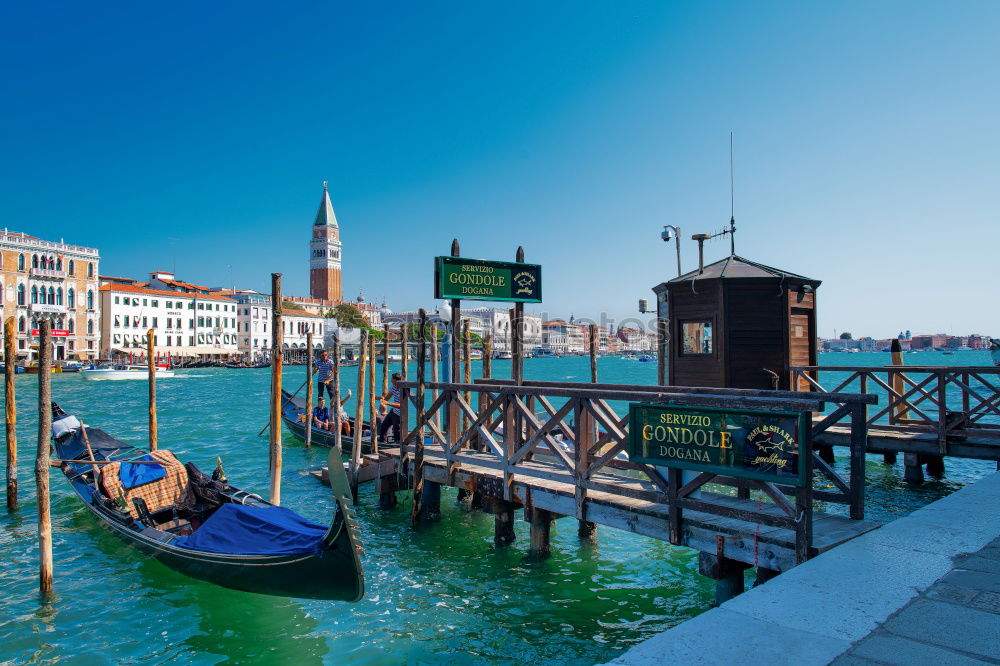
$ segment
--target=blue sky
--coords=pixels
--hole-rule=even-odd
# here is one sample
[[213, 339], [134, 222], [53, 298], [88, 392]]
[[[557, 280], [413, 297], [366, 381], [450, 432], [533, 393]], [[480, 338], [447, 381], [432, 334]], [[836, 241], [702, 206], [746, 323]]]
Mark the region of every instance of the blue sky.
[[[544, 264], [546, 311], [554, 315], [630, 317], [651, 286], [674, 275], [673, 250], [658, 239], [663, 224], [679, 224], [685, 235], [719, 230], [729, 218], [728, 139], [735, 132], [737, 253], [819, 279], [820, 330], [887, 336], [899, 331], [1000, 334], [1000, 310], [996, 306], [1000, 134], [1000, 2], [880, 2], [832, 3], [284, 3], [6, 3], [0, 16], [3, 153], [0, 169], [0, 211], [8, 228], [100, 247], [103, 273], [140, 277], [151, 269], [170, 270], [197, 283], [267, 289], [270, 271], [283, 272], [286, 292], [306, 294], [309, 227], [327, 179], [342, 228], [346, 295], [387, 296], [394, 310], [432, 304], [432, 260], [458, 236], [465, 256], [510, 260], [521, 243], [530, 262]], [[687, 239], [682, 248], [687, 269], [696, 265], [696, 245]], [[728, 253], [726, 240], [707, 246], [709, 260]]]

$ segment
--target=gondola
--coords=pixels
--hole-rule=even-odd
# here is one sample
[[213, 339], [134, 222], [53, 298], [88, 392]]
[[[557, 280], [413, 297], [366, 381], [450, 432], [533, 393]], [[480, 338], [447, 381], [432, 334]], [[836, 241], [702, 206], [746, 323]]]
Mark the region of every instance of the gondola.
[[[305, 424], [304, 420], [305, 408], [305, 398], [295, 397], [286, 390], [282, 390], [282, 421], [295, 437], [303, 441], [305, 440]], [[311, 444], [327, 447], [332, 447], [336, 446], [335, 432], [320, 429], [314, 426], [312, 428]], [[353, 452], [354, 437], [349, 435], [341, 435], [341, 449], [346, 453]], [[362, 452], [368, 452], [370, 448], [370, 434], [362, 436]], [[364, 421], [363, 428], [365, 433], [370, 433], [370, 422]], [[351, 425], [351, 431], [354, 432], [354, 423], [355, 419], [351, 416], [348, 420]]]
[[119, 441], [102, 430], [85, 425], [52, 402], [52, 431], [56, 456], [62, 461], [60, 466], [75, 492], [97, 519], [123, 541], [182, 574], [233, 589], [289, 597], [355, 601], [364, 596], [364, 581], [360, 558], [362, 551], [350, 503], [350, 487], [337, 451], [331, 449], [330, 462], [336, 507], [329, 527], [309, 522], [287, 508], [275, 506], [254, 494], [229, 484], [222, 474], [205, 475], [192, 463], [181, 464], [169, 451], [161, 449], [150, 453]]

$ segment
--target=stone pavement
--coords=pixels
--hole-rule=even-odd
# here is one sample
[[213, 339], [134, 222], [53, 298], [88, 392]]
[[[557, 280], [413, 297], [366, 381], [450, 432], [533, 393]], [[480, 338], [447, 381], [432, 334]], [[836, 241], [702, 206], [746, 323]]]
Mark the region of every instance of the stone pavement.
[[892, 616], [879, 628], [857, 643], [845, 654], [834, 661], [833, 666], [869, 666], [873, 664], [903, 665], [924, 664], [1000, 664], [1000, 539], [996, 539], [978, 552], [959, 557], [953, 570]]
[[828, 551], [717, 607], [640, 643], [610, 663], [637, 666], [665, 664], [816, 665], [925, 664], [1000, 663], [1000, 471], [893, 522]]

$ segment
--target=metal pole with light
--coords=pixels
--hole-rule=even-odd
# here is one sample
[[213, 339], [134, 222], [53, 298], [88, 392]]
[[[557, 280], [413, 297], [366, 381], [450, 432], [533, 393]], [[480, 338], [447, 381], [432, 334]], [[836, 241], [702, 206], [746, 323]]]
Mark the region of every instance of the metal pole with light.
[[672, 225], [665, 225], [661, 237], [664, 242], [668, 242], [673, 238], [676, 244], [677, 273], [678, 277], [682, 274], [681, 261], [681, 252], [680, 245], [681, 231], [680, 227]]

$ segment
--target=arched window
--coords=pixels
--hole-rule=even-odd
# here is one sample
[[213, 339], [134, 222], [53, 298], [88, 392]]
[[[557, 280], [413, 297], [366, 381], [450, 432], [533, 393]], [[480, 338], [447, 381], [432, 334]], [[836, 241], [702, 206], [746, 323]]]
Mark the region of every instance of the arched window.
[[18, 331], [23, 333], [26, 329], [26, 319], [24, 316], [20, 316], [18, 322]]
[[34, 254], [32, 256], [32, 267], [34, 268], [38, 268], [39, 266], [39, 262], [38, 255]]
[[38, 290], [36, 286], [32, 286], [31, 291], [31, 303], [33, 304], [37, 304], [38, 302]]
[[22, 271], [25, 270], [25, 257], [23, 253], [20, 253], [18, 259], [18, 270]]
[[62, 270], [62, 260], [59, 256], [56, 260], [56, 270]]
[[87, 295], [87, 309], [89, 310], [93, 310], [93, 292], [90, 290], [88, 290]]
[[71, 316], [68, 321], [68, 327], [67, 327], [69, 332], [72, 333], [74, 332], [75, 326], [74, 318]]
[[17, 303], [20, 307], [25, 305], [25, 288], [23, 284], [18, 286], [17, 293]]
[[93, 320], [88, 320], [87, 330], [87, 334], [89, 335], [93, 335], [94, 331], [94, 324]]
[[68, 262], [68, 274], [72, 277], [75, 273], [75, 265], [74, 260], [70, 259]]
[[88, 263], [87, 265], [87, 269], [88, 277], [91, 278], [94, 276], [94, 268], [93, 263]]
[[63, 303], [63, 291], [61, 287], [57, 289], [56, 296], [56, 304], [58, 305], [62, 305]]
[[67, 293], [67, 304], [70, 309], [75, 309], [75, 293], [74, 289], [70, 288]]
[[55, 296], [55, 291], [53, 287], [49, 287], [48, 292], [48, 304], [52, 305], [56, 305]]

